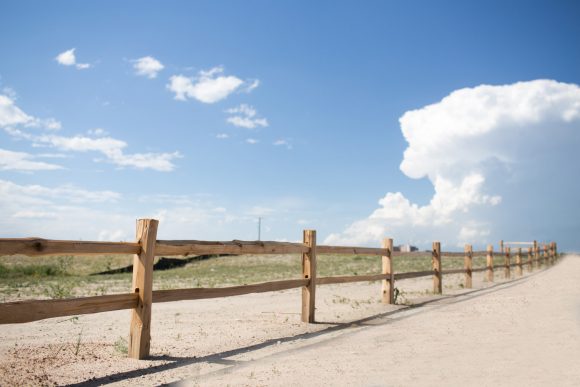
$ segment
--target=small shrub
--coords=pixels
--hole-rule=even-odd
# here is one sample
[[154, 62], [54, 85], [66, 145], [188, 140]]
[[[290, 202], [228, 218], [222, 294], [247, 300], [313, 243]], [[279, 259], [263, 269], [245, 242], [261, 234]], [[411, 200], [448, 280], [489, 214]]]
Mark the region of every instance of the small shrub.
[[114, 344], [114, 349], [118, 352], [122, 354], [128, 354], [128, 346], [127, 339], [126, 341], [123, 337], [119, 337], [117, 341]]

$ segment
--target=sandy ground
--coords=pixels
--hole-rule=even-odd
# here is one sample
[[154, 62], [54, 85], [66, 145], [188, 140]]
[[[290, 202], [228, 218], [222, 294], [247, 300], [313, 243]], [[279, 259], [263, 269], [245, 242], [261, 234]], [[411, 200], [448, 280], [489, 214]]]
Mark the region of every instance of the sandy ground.
[[424, 292], [432, 287], [430, 278], [401, 281], [396, 283], [413, 307], [384, 305], [379, 302], [380, 288], [379, 283], [320, 286], [317, 291], [317, 324], [300, 323], [300, 290], [206, 300], [155, 304], [153, 308], [151, 359], [144, 361], [128, 360], [123, 352], [129, 325], [129, 310], [81, 316], [77, 319], [59, 318], [30, 323], [0, 326], [0, 385], [149, 385], [174, 384], [186, 386], [205, 385], [364, 385], [372, 386], [393, 385], [506, 385], [580, 385], [580, 256], [568, 256], [553, 267], [505, 280], [501, 269], [496, 274], [496, 284], [482, 282], [482, 274], [474, 274], [474, 290], [465, 290], [457, 286], [461, 281], [461, 275], [444, 276], [444, 296], [435, 297]]

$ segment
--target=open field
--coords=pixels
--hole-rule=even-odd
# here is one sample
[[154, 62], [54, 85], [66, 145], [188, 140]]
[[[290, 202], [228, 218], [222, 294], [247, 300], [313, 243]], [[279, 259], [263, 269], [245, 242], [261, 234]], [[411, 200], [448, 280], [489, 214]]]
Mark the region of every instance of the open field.
[[[125, 267], [132, 264], [132, 255], [82, 256], [52, 256], [30, 257], [17, 255], [0, 257], [0, 303], [28, 299], [43, 299], [101, 295], [129, 292], [131, 288], [131, 273], [97, 275], [93, 274]], [[229, 286], [276, 280], [301, 278], [301, 255], [245, 255], [243, 256], [225, 256], [199, 260], [194, 260], [179, 268], [155, 271], [153, 285], [155, 290], [178, 288]], [[381, 274], [381, 258], [375, 256], [318, 255], [318, 276]], [[394, 272], [422, 271], [431, 269], [431, 257], [429, 253], [416, 253], [408, 256], [401, 256], [394, 259]], [[444, 269], [463, 268], [463, 257], [443, 257], [443, 265]], [[474, 267], [484, 267], [485, 257], [474, 257]]]
[[[577, 285], [580, 268], [580, 257], [571, 256], [545, 271], [535, 272], [520, 279], [505, 281], [501, 270], [496, 275], [496, 284], [483, 282], [483, 273], [474, 273], [474, 290], [461, 289], [462, 274], [444, 276], [444, 296], [433, 296], [431, 277], [397, 281], [406, 303], [417, 307], [381, 304], [380, 283], [367, 283], [321, 286], [317, 290], [317, 324], [300, 323], [300, 289], [210, 300], [185, 301], [153, 305], [151, 360], [139, 361], [126, 357], [130, 310], [0, 326], [0, 380], [2, 385], [28, 384], [127, 385], [155, 385], [186, 380], [185, 385], [298, 385], [312, 384], [362, 385], [482, 385], [547, 384], [574, 385], [580, 376], [574, 361], [580, 356], [580, 290]], [[225, 278], [242, 257], [223, 257], [204, 261], [175, 271], [199, 270], [214, 274], [214, 279]], [[298, 267], [297, 257], [279, 257], [278, 269]], [[177, 285], [180, 279], [168, 271], [157, 277]], [[334, 270], [347, 270], [329, 274], [350, 274], [360, 266], [347, 268], [345, 261]], [[128, 275], [117, 274], [107, 280], [131, 281]], [[255, 267], [261, 267], [258, 257], [248, 257]], [[81, 281], [84, 277], [74, 273], [67, 276]]]

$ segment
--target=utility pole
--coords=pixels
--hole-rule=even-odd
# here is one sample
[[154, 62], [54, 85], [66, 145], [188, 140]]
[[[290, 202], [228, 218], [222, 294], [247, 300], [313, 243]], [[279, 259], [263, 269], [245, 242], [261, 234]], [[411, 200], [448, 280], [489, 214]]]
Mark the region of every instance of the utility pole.
[[259, 220], [258, 223], [258, 241], [262, 240], [261, 239], [261, 223], [262, 217], [259, 217], [258, 220]]

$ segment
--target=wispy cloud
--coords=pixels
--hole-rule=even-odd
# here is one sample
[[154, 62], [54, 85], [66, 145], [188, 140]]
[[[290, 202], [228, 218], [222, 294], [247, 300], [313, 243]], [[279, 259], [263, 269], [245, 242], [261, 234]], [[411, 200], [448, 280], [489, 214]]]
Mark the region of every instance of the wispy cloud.
[[44, 203], [48, 200], [55, 199], [62, 202], [79, 203], [94, 203], [115, 202], [122, 198], [120, 194], [116, 192], [107, 190], [101, 191], [91, 191], [77, 187], [73, 185], [63, 185], [55, 187], [48, 187], [40, 185], [21, 185], [5, 180], [0, 180], [0, 193], [6, 197], [13, 197], [18, 196], [31, 198], [29, 202]]
[[228, 139], [230, 136], [226, 133], [220, 133], [216, 135], [216, 138], [219, 139]]
[[258, 127], [266, 127], [269, 125], [267, 119], [265, 118], [258, 117], [257, 112], [253, 107], [247, 104], [242, 104], [237, 107], [228, 109], [225, 112], [232, 115], [226, 119], [227, 122], [235, 126], [240, 127], [251, 129], [254, 129]]
[[246, 142], [247, 143], [253, 145], [259, 143], [259, 140], [253, 138], [249, 138], [245, 140]]
[[0, 148], [0, 170], [4, 170], [25, 171], [30, 172], [30, 171], [53, 170], [62, 169], [62, 166], [35, 160], [37, 156], [22, 152], [16, 152], [3, 149]]
[[60, 65], [67, 66], [74, 66], [80, 70], [87, 69], [91, 67], [91, 65], [87, 63], [77, 63], [76, 58], [75, 52], [76, 48], [72, 48], [57, 55], [55, 59]]
[[141, 58], [134, 60], [134, 64], [133, 66], [135, 70], [137, 75], [144, 76], [150, 79], [156, 78], [159, 72], [164, 69], [164, 65], [159, 61], [153, 57], [149, 56], [146, 56]]
[[281, 139], [274, 141], [273, 144], [274, 146], [278, 146], [285, 147], [289, 150], [290, 150], [293, 148], [291, 143], [287, 140]]
[[[196, 77], [187, 77], [183, 75], [174, 75], [170, 77], [170, 81], [167, 88], [175, 94], [175, 99], [185, 101], [189, 98], [197, 100], [201, 102], [210, 104], [217, 102], [226, 98], [245, 84], [244, 80], [232, 75], [223, 75], [224, 71], [223, 67], [219, 66], [208, 70], [201, 70]], [[254, 89], [260, 83], [255, 84]], [[253, 81], [252, 85], [257, 82]]]
[[[106, 135], [106, 131], [100, 128], [92, 129], [89, 133], [97, 138], [83, 135], [66, 136], [51, 134], [38, 134], [23, 130], [29, 127], [39, 126], [51, 130], [61, 126], [56, 120], [41, 120], [27, 114], [17, 107], [12, 100], [5, 96], [0, 96], [0, 128], [13, 137], [30, 141], [35, 147], [49, 147], [58, 149], [62, 151], [79, 152], [99, 152], [105, 156], [105, 160], [120, 167], [133, 167], [139, 169], [150, 169], [163, 172], [172, 171], [175, 167], [173, 160], [182, 157], [179, 152], [163, 153], [144, 153], [126, 154], [124, 150], [129, 146], [126, 142]], [[17, 167], [22, 170], [23, 168], [49, 169], [56, 169], [53, 164], [44, 163], [33, 160], [33, 156], [16, 152], [11, 152], [10, 156], [3, 165], [4, 169]]]

